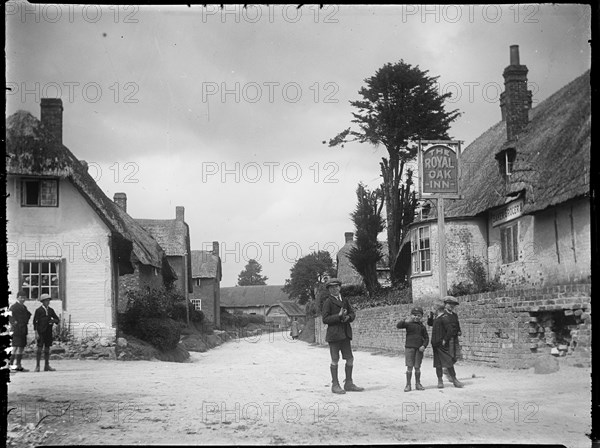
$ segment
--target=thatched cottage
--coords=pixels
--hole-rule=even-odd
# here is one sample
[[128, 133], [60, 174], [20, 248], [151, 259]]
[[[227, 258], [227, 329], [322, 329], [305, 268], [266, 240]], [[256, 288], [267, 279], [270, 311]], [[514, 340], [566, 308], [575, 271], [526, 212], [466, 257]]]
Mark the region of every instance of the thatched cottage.
[[[509, 288], [546, 286], [590, 281], [591, 268], [590, 213], [590, 154], [591, 100], [590, 73], [586, 72], [532, 109], [531, 92], [527, 90], [527, 67], [520, 64], [518, 46], [512, 46], [509, 66], [504, 71], [505, 89], [500, 99], [502, 120], [490, 128], [465, 149], [461, 154], [462, 171], [461, 176], [462, 200], [446, 200], [445, 224], [447, 247], [447, 283], [449, 287], [465, 279], [465, 268], [468, 258], [476, 256], [483, 260], [490, 279], [496, 278]], [[404, 241], [400, 258], [410, 276], [414, 299], [439, 296], [438, 277], [439, 257], [437, 221], [434, 213], [424, 214], [412, 224], [408, 238]]]
[[66, 321], [70, 319], [76, 337], [81, 338], [91, 334], [114, 335], [117, 321], [120, 276], [137, 273], [141, 285], [156, 287], [177, 279], [160, 245], [131, 217], [104, 194], [87, 171], [86, 163], [77, 159], [69, 149], [62, 144], [63, 107], [61, 99], [41, 99], [41, 122], [26, 111], [19, 111], [6, 119], [7, 193], [7, 233], [8, 279], [13, 300], [20, 288], [29, 297], [25, 303], [31, 312], [40, 305], [37, 300], [44, 292], [52, 296], [51, 305]]

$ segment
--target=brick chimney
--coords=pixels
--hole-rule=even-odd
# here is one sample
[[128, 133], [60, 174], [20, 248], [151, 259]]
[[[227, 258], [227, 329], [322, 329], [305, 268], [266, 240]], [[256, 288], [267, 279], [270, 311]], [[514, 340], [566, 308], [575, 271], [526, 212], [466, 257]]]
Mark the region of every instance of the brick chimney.
[[353, 241], [354, 233], [352, 232], [346, 232], [344, 233], [345, 239], [345, 243], [348, 243]]
[[41, 98], [41, 121], [43, 125], [50, 133], [59, 144], [62, 144], [63, 108], [62, 101], [60, 98]]
[[532, 92], [527, 89], [527, 76], [528, 70], [525, 65], [520, 65], [519, 50], [519, 45], [512, 45], [510, 48], [510, 65], [505, 68], [503, 75], [505, 82], [505, 91], [500, 94], [500, 104], [502, 116], [502, 120], [506, 121], [507, 133], [507, 140], [512, 141], [518, 139], [518, 135], [529, 122], [529, 113], [532, 103]]
[[179, 221], [184, 221], [184, 216], [185, 208], [182, 206], [176, 206], [176, 220]]
[[127, 198], [126, 193], [121, 192], [117, 192], [116, 194], [115, 192], [113, 199], [116, 204], [124, 211], [127, 212]]
[[213, 249], [212, 251], [213, 255], [219, 256], [219, 245], [218, 241], [213, 241], [212, 246], [213, 244]]

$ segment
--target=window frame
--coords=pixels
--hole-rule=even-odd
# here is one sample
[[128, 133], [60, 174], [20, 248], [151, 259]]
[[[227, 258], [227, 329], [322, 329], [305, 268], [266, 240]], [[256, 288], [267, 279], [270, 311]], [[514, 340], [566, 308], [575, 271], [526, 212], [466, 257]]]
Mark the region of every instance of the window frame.
[[[411, 229], [411, 276], [426, 275], [430, 275], [432, 272], [431, 259], [431, 225], [424, 225]], [[425, 230], [427, 230], [427, 236], [423, 235]], [[423, 269], [424, 267], [428, 267], [428, 269]]]
[[[44, 287], [42, 280], [42, 275], [46, 274], [49, 278], [53, 274], [49, 268], [49, 272], [43, 272], [42, 264], [55, 264], [58, 272], [55, 274], [58, 278], [58, 284], [56, 287], [58, 290], [58, 296], [51, 299], [61, 301], [63, 304], [63, 310], [66, 306], [66, 259], [47, 259], [42, 260], [38, 259], [23, 259], [18, 261], [18, 278], [19, 290], [23, 290], [27, 295], [27, 301], [38, 301], [42, 294], [47, 293], [52, 296], [51, 292], [53, 287], [50, 283], [45, 287], [48, 288], [48, 292], [42, 292]], [[30, 287], [24, 287], [23, 285], [26, 275], [30, 276], [36, 274], [31, 272], [31, 266], [29, 272], [24, 272], [25, 264], [39, 263], [38, 270], [39, 279], [37, 285], [30, 285]], [[38, 290], [37, 297], [32, 297], [32, 292], [35, 286]]]
[[[22, 177], [20, 180], [21, 198], [21, 207], [29, 207], [52, 208], [57, 208], [59, 205], [59, 179], [57, 178]], [[42, 199], [43, 183], [45, 182], [50, 182], [54, 183], [55, 187], [55, 194], [56, 198], [54, 204], [42, 204]], [[27, 203], [27, 183], [37, 183], [38, 185], [37, 200], [38, 198], [37, 204], [33, 204]]]
[[[500, 227], [500, 240], [502, 264], [507, 265], [519, 261], [519, 228], [518, 221], [515, 221]], [[509, 240], [509, 235], [510, 237], [510, 243]]]

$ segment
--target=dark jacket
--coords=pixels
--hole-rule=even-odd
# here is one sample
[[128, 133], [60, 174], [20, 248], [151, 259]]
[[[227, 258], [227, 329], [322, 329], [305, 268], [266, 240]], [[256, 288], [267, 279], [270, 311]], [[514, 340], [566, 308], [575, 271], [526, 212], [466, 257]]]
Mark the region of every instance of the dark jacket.
[[432, 347], [437, 347], [442, 346], [443, 342], [441, 341], [446, 341], [447, 345], [450, 332], [450, 323], [448, 319], [446, 314], [436, 317], [431, 314], [430, 315], [427, 322], [428, 325], [434, 327], [432, 328], [431, 343]]
[[[347, 299], [338, 300], [337, 298], [330, 295], [325, 300], [322, 310], [322, 315], [323, 323], [328, 325], [326, 336], [326, 341], [329, 342], [340, 341], [347, 338], [352, 340], [352, 329], [350, 323], [355, 320], [355, 313]], [[342, 322], [339, 313], [343, 306], [347, 311], [347, 315], [349, 318], [346, 322]]]
[[397, 328], [399, 329], [406, 328], [406, 335], [405, 348], [420, 348], [421, 346], [426, 347], [429, 342], [429, 336], [426, 328], [422, 322], [407, 322], [403, 320], [397, 323]]
[[23, 336], [27, 335], [27, 328], [28, 324], [31, 314], [25, 305], [19, 302], [15, 302], [10, 308], [11, 314], [9, 320], [15, 334], [23, 335]]
[[446, 311], [445, 314], [449, 323], [450, 327], [449, 329], [450, 333], [447, 337], [452, 338], [457, 337], [461, 335], [461, 327], [460, 329], [459, 319], [456, 313]]
[[33, 324], [34, 330], [39, 333], [44, 333], [48, 331], [52, 331], [52, 326], [54, 323], [59, 324], [60, 320], [52, 308], [48, 307], [48, 312], [47, 314], [43, 306], [41, 306], [34, 312]]

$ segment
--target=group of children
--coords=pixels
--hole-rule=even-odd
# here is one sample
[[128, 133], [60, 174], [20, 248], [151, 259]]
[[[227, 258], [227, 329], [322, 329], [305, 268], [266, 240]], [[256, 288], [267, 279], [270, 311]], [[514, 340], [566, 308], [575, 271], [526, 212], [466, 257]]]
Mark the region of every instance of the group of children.
[[[443, 379], [444, 370], [455, 387], [460, 388], [464, 386], [457, 378], [454, 366], [457, 360], [459, 351], [459, 343], [458, 338], [461, 334], [459, 321], [454, 309], [458, 303], [453, 296], [445, 296], [443, 304], [436, 305], [430, 313], [427, 324], [432, 327], [431, 343], [433, 351], [433, 365], [436, 370], [436, 375], [438, 379], [438, 388], [444, 388]], [[416, 307], [411, 310], [411, 316], [397, 323], [397, 328], [406, 330], [405, 354], [406, 374], [406, 385], [404, 392], [412, 391], [411, 383], [413, 368], [415, 372], [415, 390], [425, 390], [420, 381], [421, 373], [420, 369], [425, 349], [429, 343], [429, 336], [426, 328], [422, 321], [424, 313], [422, 307]]]
[[[43, 350], [45, 363], [44, 371], [56, 371], [49, 365], [50, 354], [50, 350], [53, 340], [53, 325], [60, 322], [59, 318], [54, 311], [49, 305], [52, 297], [48, 294], [42, 294], [39, 299], [42, 305], [34, 312], [33, 325], [37, 343], [36, 363], [35, 372], [39, 372], [42, 353]], [[28, 324], [31, 314], [24, 303], [27, 297], [24, 291], [19, 291], [17, 295], [17, 301], [10, 308], [11, 313], [9, 319], [13, 331], [12, 340], [12, 346], [13, 348], [9, 365], [11, 372], [27, 372], [28, 370], [21, 365], [24, 349], [27, 343]]]
[[[341, 281], [335, 277], [325, 283], [329, 296], [324, 300], [322, 311], [322, 322], [328, 326], [325, 339], [329, 343], [331, 360], [330, 369], [332, 380], [332, 393], [343, 394], [347, 392], [360, 392], [365, 389], [354, 384], [352, 376], [354, 363], [354, 358], [351, 346], [352, 334], [351, 324], [356, 318], [353, 308], [347, 299], [341, 296]], [[454, 366], [457, 360], [460, 346], [458, 339], [461, 333], [458, 317], [454, 311], [457, 301], [453, 296], [446, 296], [442, 304], [437, 305], [431, 313], [427, 322], [432, 328], [431, 343], [433, 350], [433, 362], [438, 380], [438, 388], [444, 388], [443, 379], [444, 370], [455, 387], [462, 388], [463, 384], [456, 377]], [[424, 352], [429, 342], [429, 335], [422, 321], [424, 313], [422, 308], [416, 307], [411, 310], [411, 316], [397, 323], [397, 328], [406, 329], [405, 362], [407, 367], [405, 392], [412, 391], [411, 384], [413, 367], [415, 372], [415, 389], [425, 390], [421, 383], [421, 365]], [[340, 358], [340, 351], [345, 363], [345, 372], [346, 376], [343, 389], [338, 378], [338, 366]]]

